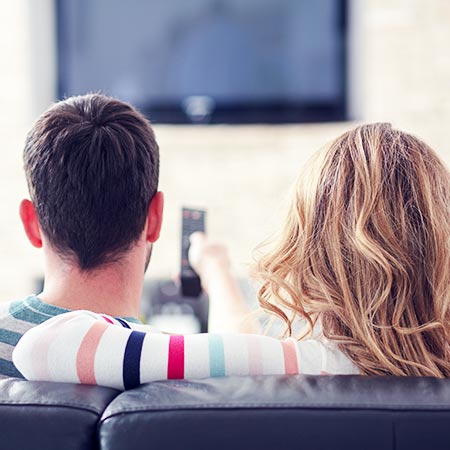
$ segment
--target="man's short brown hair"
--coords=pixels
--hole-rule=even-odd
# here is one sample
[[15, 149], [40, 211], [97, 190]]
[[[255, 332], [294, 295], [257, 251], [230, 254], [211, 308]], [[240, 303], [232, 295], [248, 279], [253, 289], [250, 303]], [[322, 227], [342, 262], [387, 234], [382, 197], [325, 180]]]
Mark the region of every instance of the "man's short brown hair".
[[50, 243], [63, 257], [75, 258], [80, 270], [91, 270], [118, 259], [140, 237], [145, 225], [149, 205], [157, 190], [159, 171], [159, 152], [153, 131], [148, 120], [129, 104], [97, 93], [69, 98], [57, 103], [40, 117], [28, 135], [23, 153], [26, 176], [31, 197], [35, 207], [41, 228]]

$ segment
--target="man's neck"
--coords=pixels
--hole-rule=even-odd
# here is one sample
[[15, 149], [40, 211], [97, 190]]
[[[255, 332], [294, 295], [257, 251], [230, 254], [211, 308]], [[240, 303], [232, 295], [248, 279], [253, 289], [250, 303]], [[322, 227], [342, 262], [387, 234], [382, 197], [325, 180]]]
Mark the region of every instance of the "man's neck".
[[143, 265], [127, 260], [104, 267], [91, 272], [82, 272], [76, 267], [65, 264], [60, 261], [55, 265], [53, 260], [46, 264], [46, 274], [43, 292], [38, 296], [42, 301], [60, 307], [73, 310], [79, 310], [83, 309], [118, 317], [137, 317], [139, 313], [140, 301], [142, 290], [144, 272]]

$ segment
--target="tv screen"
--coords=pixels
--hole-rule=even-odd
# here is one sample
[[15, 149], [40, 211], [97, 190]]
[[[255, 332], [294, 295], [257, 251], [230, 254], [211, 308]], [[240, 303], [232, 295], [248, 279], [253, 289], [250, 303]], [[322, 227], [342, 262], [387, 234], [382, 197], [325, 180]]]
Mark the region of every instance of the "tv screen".
[[338, 120], [345, 119], [345, 24], [346, 6], [344, 0], [174, 0], [167, 1], [148, 0], [57, 0], [59, 88], [59, 97], [98, 91], [129, 101], [148, 114], [153, 121], [171, 123], [207, 122], [218, 123], [293, 122]]

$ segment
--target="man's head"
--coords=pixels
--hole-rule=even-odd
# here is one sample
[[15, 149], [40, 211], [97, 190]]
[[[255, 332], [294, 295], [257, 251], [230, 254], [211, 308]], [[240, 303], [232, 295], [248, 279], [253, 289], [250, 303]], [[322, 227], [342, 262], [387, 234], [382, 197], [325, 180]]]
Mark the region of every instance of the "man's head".
[[[42, 245], [40, 233], [61, 257], [77, 264], [80, 270], [88, 271], [116, 261], [138, 241], [151, 218], [152, 201], [157, 193], [159, 169], [159, 151], [150, 123], [129, 104], [98, 94], [91, 94], [67, 99], [56, 104], [40, 117], [27, 137], [24, 152], [24, 164], [29, 189], [33, 205], [25, 203], [21, 204], [21, 217], [30, 241], [37, 246]], [[152, 242], [158, 238], [160, 219], [156, 219], [150, 226], [148, 241]]]

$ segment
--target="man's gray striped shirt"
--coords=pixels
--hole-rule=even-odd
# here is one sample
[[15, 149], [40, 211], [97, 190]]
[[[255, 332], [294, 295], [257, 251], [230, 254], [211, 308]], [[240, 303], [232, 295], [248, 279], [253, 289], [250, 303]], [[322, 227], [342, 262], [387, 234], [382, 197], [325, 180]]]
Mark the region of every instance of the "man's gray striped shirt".
[[12, 352], [15, 346], [23, 334], [31, 328], [57, 315], [68, 312], [69, 310], [48, 304], [43, 302], [36, 296], [30, 296], [22, 300], [0, 304], [0, 379], [8, 377], [18, 377], [23, 378], [12, 362]]

